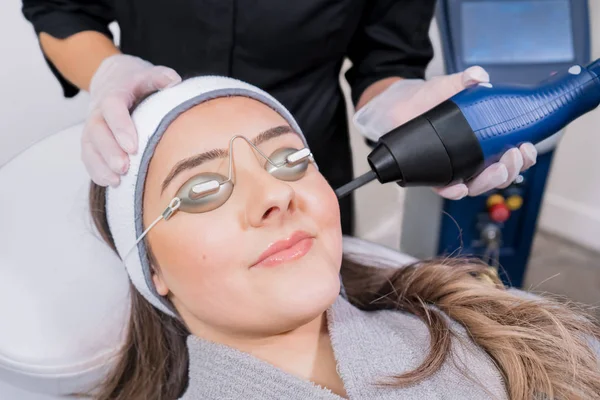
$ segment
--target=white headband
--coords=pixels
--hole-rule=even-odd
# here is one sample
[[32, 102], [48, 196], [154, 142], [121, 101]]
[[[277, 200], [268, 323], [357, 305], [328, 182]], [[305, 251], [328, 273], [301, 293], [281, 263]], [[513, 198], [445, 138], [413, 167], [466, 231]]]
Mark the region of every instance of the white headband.
[[131, 115], [138, 134], [138, 152], [134, 155], [130, 155], [130, 166], [127, 174], [121, 177], [121, 184], [116, 188], [107, 188], [106, 209], [109, 228], [119, 255], [124, 262], [128, 274], [136, 289], [153, 305], [160, 310], [172, 316], [177, 315], [169, 301], [157, 293], [152, 280], [150, 264], [144, 239], [139, 242], [136, 250], [130, 252], [144, 229], [142, 217], [142, 204], [145, 180], [150, 160], [159, 141], [169, 125], [182, 113], [203, 102], [221, 97], [242, 96], [255, 99], [269, 106], [279, 113], [302, 138], [306, 147], [308, 146], [299, 126], [287, 109], [267, 93], [249, 84], [227, 77], [207, 76], [189, 79], [176, 86], [154, 94], [140, 104]]

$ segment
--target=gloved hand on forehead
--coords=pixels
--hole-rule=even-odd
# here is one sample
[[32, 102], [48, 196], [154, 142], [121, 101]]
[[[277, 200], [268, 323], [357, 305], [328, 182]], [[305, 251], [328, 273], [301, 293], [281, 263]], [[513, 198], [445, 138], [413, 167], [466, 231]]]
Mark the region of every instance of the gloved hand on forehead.
[[[482, 67], [473, 66], [460, 73], [435, 77], [428, 80], [413, 79], [401, 80], [393, 84], [356, 112], [354, 122], [362, 135], [375, 142], [384, 134], [418, 116], [463, 90], [472, 85], [489, 82], [489, 75]], [[519, 173], [529, 168], [535, 164], [538, 152], [532, 143], [526, 143], [517, 148], [511, 149], [504, 154], [498, 162], [489, 166], [476, 177], [467, 183], [460, 183], [441, 188], [433, 189], [440, 195], [449, 199], [459, 199], [468, 195], [476, 196], [495, 188], [503, 188], [508, 186], [515, 180]]]
[[153, 92], [181, 82], [181, 78], [173, 69], [162, 66], [156, 66], [137, 57], [119, 54], [106, 58], [93, 76], [90, 86], [91, 101], [89, 114], [86, 121], [82, 137], [82, 159], [91, 178], [97, 184], [103, 186], [117, 186], [120, 181], [120, 175], [126, 173], [129, 165], [128, 154], [133, 154], [137, 148], [137, 134], [129, 110], [138, 100]]

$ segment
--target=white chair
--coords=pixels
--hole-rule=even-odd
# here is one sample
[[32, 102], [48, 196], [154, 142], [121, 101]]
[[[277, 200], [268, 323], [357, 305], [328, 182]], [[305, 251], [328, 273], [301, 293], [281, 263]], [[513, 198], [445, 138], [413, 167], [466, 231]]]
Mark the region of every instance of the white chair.
[[0, 169], [0, 322], [0, 398], [25, 400], [52, 399], [85, 389], [102, 375], [108, 359], [118, 347], [125, 324], [128, 307], [128, 293], [127, 276], [118, 259], [95, 232], [88, 213], [87, 196], [89, 181], [80, 159], [79, 147], [81, 126], [77, 126], [47, 138], [22, 153]]
[[[128, 278], [118, 258], [103, 242], [93, 226], [88, 207], [89, 180], [80, 159], [80, 125], [51, 136], [33, 146], [0, 168], [0, 400], [49, 400], [64, 399], [66, 395], [87, 390], [102, 378], [122, 340], [128, 316]], [[403, 264], [415, 260], [393, 250], [354, 238], [344, 238], [344, 250], [359, 258], [375, 255], [396, 264]]]

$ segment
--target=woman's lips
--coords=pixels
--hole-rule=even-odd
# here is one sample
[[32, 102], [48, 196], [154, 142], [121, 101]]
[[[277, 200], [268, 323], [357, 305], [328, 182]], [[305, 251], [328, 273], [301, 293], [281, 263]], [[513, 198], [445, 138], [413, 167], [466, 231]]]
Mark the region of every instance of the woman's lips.
[[297, 231], [288, 238], [271, 244], [266, 251], [262, 253], [258, 261], [250, 267], [270, 267], [298, 259], [302, 257], [309, 252], [313, 244], [313, 236], [303, 231]]

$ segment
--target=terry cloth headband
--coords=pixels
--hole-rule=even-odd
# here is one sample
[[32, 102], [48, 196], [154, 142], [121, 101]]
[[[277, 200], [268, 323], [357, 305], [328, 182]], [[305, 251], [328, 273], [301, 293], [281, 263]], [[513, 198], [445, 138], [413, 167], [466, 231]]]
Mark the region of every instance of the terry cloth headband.
[[120, 185], [116, 188], [108, 187], [106, 198], [106, 209], [108, 224], [118, 253], [125, 265], [128, 274], [136, 289], [153, 305], [160, 310], [172, 316], [176, 316], [175, 310], [169, 301], [158, 294], [152, 280], [151, 270], [145, 241], [141, 240], [133, 251], [137, 238], [143, 233], [142, 204], [145, 182], [149, 164], [157, 144], [168, 127], [178, 116], [193, 107], [207, 101], [223, 97], [240, 96], [251, 98], [264, 103], [280, 114], [301, 137], [307, 148], [306, 140], [298, 124], [286, 108], [270, 95], [260, 89], [241, 81], [225, 77], [205, 76], [186, 80], [171, 88], [155, 93], [142, 102], [131, 115], [138, 134], [138, 152], [130, 157], [130, 166], [128, 171], [121, 179]]

